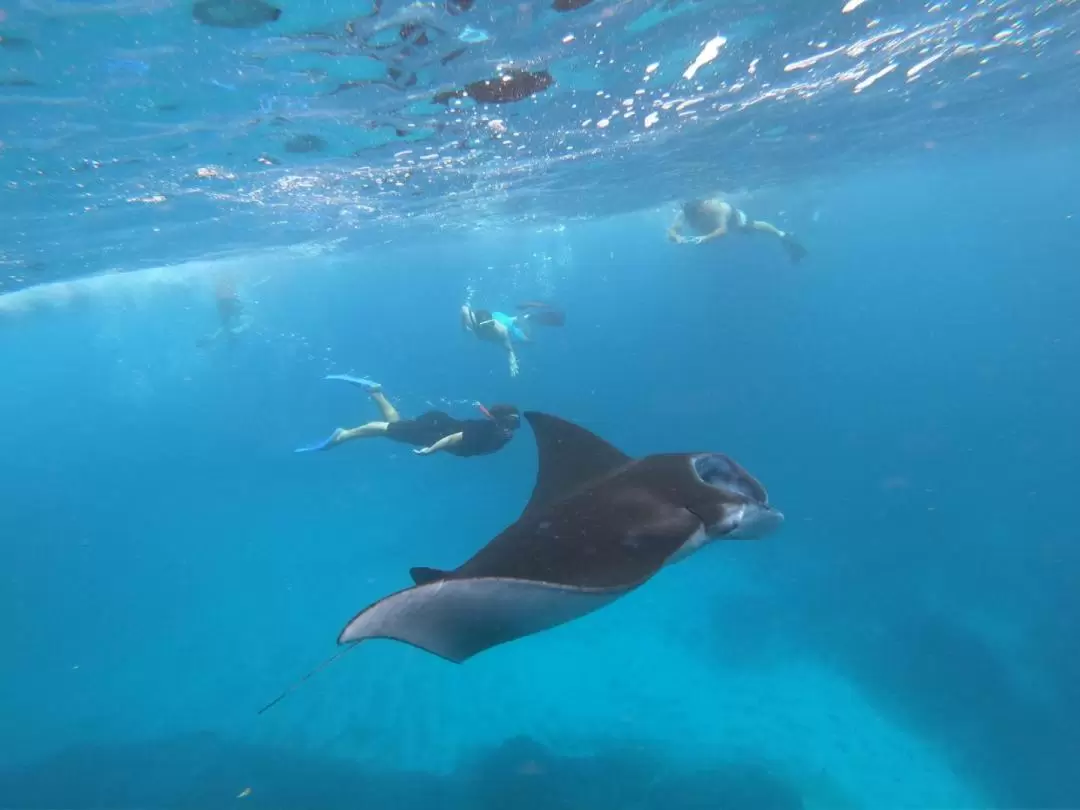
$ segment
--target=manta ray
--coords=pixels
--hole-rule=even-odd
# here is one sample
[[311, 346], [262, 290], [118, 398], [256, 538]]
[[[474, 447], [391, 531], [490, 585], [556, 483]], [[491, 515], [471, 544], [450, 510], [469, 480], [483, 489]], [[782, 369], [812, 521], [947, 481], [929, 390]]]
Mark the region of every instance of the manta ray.
[[485, 650], [577, 619], [617, 600], [644, 584], [666, 565], [685, 558], [715, 539], [761, 537], [779, 526], [784, 516], [769, 504], [767, 493], [760, 483], [727, 455], [716, 453], [667, 453], [633, 459], [586, 429], [550, 414], [525, 412], [536, 439], [539, 467], [532, 495], [519, 518], [455, 570], [412, 567], [413, 586], [384, 597], [357, 614], [339, 634], [338, 643], [348, 647], [303, 678], [302, 682], [364, 640], [380, 638], [400, 641], [460, 664]]

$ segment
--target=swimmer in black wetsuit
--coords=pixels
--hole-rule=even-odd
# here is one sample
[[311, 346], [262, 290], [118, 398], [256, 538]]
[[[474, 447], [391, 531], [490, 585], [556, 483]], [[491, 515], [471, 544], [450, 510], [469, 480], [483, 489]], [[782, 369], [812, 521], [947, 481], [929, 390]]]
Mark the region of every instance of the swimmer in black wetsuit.
[[414, 454], [427, 455], [441, 451], [463, 457], [492, 454], [509, 442], [520, 425], [519, 410], [513, 405], [495, 405], [488, 409], [478, 405], [486, 418], [477, 420], [458, 420], [441, 411], [428, 411], [414, 419], [402, 419], [392, 404], [386, 399], [379, 384], [366, 379], [342, 375], [329, 375], [326, 379], [343, 381], [362, 388], [369, 393], [380, 410], [383, 420], [370, 422], [351, 429], [337, 428], [327, 440], [295, 451], [308, 452], [329, 449], [349, 440], [360, 438], [380, 437], [415, 446]]

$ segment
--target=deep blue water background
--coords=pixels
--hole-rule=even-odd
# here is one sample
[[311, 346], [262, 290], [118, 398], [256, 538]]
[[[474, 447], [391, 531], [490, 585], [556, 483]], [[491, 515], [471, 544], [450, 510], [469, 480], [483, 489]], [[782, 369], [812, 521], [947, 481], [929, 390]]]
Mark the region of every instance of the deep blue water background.
[[[313, 258], [249, 290], [258, 331], [231, 349], [195, 350], [194, 338], [214, 327], [211, 281], [137, 294], [100, 293], [74, 305], [0, 320], [0, 492], [0, 601], [8, 650], [0, 674], [0, 807], [211, 807], [228, 805], [245, 785], [254, 804], [273, 807], [442, 806], [496, 807], [797, 807], [802, 786], [771, 765], [702, 752], [710, 764], [687, 764], [660, 725], [634, 725], [634, 749], [617, 729], [554, 720], [540, 731], [529, 719], [530, 695], [549, 677], [567, 678], [566, 643], [626, 631], [603, 655], [571, 665], [618, 672], [655, 604], [669, 634], [723, 677], [811, 659], [847, 678], [892, 723], [926, 740], [988, 806], [1066, 807], [1080, 804], [1076, 575], [1080, 558], [1075, 518], [1079, 342], [1075, 152], [1067, 148], [974, 155], [927, 153], [925, 161], [854, 172], [827, 185], [759, 195], [749, 210], [794, 228], [812, 249], [810, 262], [793, 269], [766, 239], [681, 250], [662, 239], [669, 211], [568, 226], [563, 233], [523, 238], [508, 232], [389, 251]], [[349, 369], [380, 379], [406, 414], [438, 398], [513, 402], [580, 422], [630, 453], [707, 449], [728, 452], [761, 479], [789, 520], [782, 532], [750, 547], [709, 549], [598, 616], [457, 667], [387, 643], [364, 645], [262, 718], [254, 711], [327, 653], [343, 623], [366, 603], [406, 584], [410, 565], [454, 566], [516, 516], [531, 487], [536, 460], [527, 429], [497, 457], [416, 459], [390, 443], [356, 444], [322, 456], [294, 456], [291, 448], [374, 413], [366, 399], [319, 378]], [[504, 307], [551, 292], [525, 274], [499, 271], [557, 245], [569, 259], [553, 270], [553, 292], [570, 321], [522, 351], [522, 376], [510, 380], [501, 352], [461, 335], [456, 314], [471, 279], [477, 305]], [[484, 710], [454, 705], [389, 685], [418, 673], [450, 695], [520, 707], [486, 731]], [[469, 677], [511, 661], [517, 674], [497, 694], [468, 692]], [[838, 751], [830, 778], [843, 786], [856, 755]], [[570, 688], [562, 691], [566, 719], [591, 715]], [[655, 659], [674, 696], [685, 690], [674, 663]], [[611, 698], [629, 718], [644, 710], [633, 691]], [[382, 717], [364, 731], [342, 731], [345, 715]], [[757, 590], [727, 589], [724, 570], [737, 568]], [[563, 736], [598, 738], [589, 754], [572, 754]], [[883, 783], [873, 807], [896, 806], [898, 793]], [[896, 762], [895, 780], [917, 780], [911, 763]], [[417, 750], [440, 752], [429, 769]]]

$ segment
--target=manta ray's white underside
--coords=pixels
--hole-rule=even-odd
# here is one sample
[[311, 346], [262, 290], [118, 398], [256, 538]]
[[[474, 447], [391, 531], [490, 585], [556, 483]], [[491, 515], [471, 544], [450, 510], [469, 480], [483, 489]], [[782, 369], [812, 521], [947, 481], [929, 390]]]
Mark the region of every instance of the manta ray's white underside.
[[410, 644], [458, 664], [490, 647], [563, 624], [601, 608], [632, 590], [636, 585], [604, 589], [589, 589], [551, 583], [501, 578], [473, 578], [440, 580], [404, 590], [386, 597], [357, 615], [339, 635], [339, 644], [378, 638], [394, 639]]

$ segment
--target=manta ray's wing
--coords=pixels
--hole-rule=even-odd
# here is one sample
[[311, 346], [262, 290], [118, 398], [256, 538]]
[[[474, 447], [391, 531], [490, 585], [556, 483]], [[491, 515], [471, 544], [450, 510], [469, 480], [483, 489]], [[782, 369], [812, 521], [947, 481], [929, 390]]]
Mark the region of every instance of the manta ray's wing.
[[636, 587], [584, 588], [527, 580], [489, 577], [440, 579], [400, 591], [378, 601], [353, 618], [339, 635], [338, 643], [345, 644], [375, 638], [387, 638], [407, 643], [459, 664], [482, 651], [503, 643], [548, 629], [588, 614], [610, 603]]

